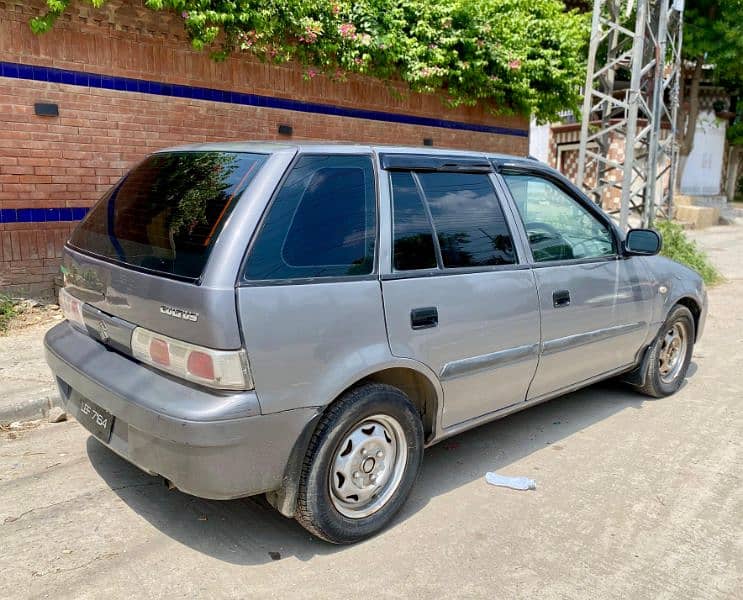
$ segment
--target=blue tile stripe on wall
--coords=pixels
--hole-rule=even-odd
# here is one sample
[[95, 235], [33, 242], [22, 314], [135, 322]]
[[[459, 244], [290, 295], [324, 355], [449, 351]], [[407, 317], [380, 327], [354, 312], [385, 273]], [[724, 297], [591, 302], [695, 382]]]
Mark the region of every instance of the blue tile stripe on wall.
[[81, 220], [87, 213], [90, 208], [84, 207], [69, 207], [65, 208], [32, 208], [10, 209], [0, 209], [0, 223], [32, 223], [55, 222], [65, 222]]
[[365, 119], [395, 123], [488, 133], [521, 137], [528, 137], [528, 130], [524, 129], [494, 126], [418, 116], [300, 101], [276, 97], [193, 86], [179, 85], [139, 79], [109, 76], [86, 72], [0, 61], [0, 76], [5, 77], [104, 89], [219, 102], [318, 114]]
[[[86, 72], [0, 61], [0, 76], [4, 77], [129, 92], [133, 92], [180, 98], [185, 98], [310, 113], [372, 120], [395, 123], [523, 137], [528, 137], [528, 130], [471, 123], [371, 110], [300, 101], [283, 98], [193, 86], [179, 85], [139, 79], [109, 76]], [[81, 207], [71, 208], [42, 208], [0, 209], [0, 223], [51, 222], [82, 220], [88, 209]]]

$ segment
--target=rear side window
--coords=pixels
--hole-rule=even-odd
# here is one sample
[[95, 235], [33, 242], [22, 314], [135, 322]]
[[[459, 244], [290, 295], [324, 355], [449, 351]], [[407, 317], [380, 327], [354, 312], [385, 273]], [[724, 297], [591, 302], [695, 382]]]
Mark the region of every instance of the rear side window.
[[376, 200], [371, 156], [341, 155], [307, 155], [300, 157], [274, 199], [247, 260], [244, 278], [251, 280], [267, 280], [368, 275], [373, 272], [376, 232]]
[[117, 262], [178, 277], [196, 279], [201, 275], [212, 247], [227, 216], [264, 161], [265, 155], [229, 152], [171, 152], [152, 155], [136, 167], [101, 199], [73, 232], [70, 242], [74, 247]]
[[418, 173], [414, 175], [419, 181], [430, 211], [445, 268], [452, 268], [509, 265], [515, 263], [515, 255], [511, 236], [500, 205], [488, 176], [484, 174], [452, 173], [441, 172], [437, 173]]

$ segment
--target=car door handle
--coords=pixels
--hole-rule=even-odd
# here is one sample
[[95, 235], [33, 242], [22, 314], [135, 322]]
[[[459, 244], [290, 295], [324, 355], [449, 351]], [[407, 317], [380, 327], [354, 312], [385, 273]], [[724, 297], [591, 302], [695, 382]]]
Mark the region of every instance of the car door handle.
[[569, 306], [571, 301], [570, 294], [569, 290], [559, 290], [553, 292], [553, 307], [557, 308]]
[[437, 327], [438, 323], [438, 316], [437, 307], [423, 307], [412, 309], [410, 314], [411, 326], [414, 330]]

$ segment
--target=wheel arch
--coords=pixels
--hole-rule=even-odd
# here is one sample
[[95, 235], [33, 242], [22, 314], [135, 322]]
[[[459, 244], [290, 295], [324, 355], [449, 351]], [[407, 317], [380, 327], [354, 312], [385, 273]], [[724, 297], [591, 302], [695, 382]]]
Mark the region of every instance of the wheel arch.
[[651, 349], [657, 338], [663, 325], [673, 309], [677, 306], [684, 306], [691, 312], [694, 324], [695, 332], [695, 344], [699, 333], [699, 325], [702, 313], [702, 307], [696, 299], [690, 296], [683, 296], [669, 303], [662, 322], [658, 325], [658, 329], [648, 343], [642, 347], [638, 353], [638, 359], [635, 367], [621, 377], [621, 380], [636, 387], [642, 387], [645, 383], [645, 372]]
[[683, 306], [689, 309], [693, 317], [695, 337], [694, 342], [696, 343], [698, 335], [702, 308], [696, 299], [690, 296], [682, 296], [670, 307], [667, 314], [672, 310], [674, 306], [679, 305]]
[[291, 518], [295, 514], [299, 477], [304, 459], [312, 437], [323, 415], [347, 392], [366, 383], [382, 383], [396, 387], [406, 394], [418, 411], [421, 418], [426, 444], [435, 437], [439, 413], [442, 407], [443, 391], [437, 379], [411, 361], [402, 364], [382, 366], [359, 378], [339, 392], [332, 401], [320, 408], [317, 413], [308, 423], [295, 443], [288, 461], [280, 489], [266, 494], [269, 503], [283, 515]]

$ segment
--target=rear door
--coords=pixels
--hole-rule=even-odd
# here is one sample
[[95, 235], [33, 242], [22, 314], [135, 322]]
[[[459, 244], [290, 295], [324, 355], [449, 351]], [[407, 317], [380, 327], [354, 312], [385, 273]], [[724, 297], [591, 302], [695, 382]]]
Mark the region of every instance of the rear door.
[[389, 168], [381, 174], [390, 191], [392, 219], [392, 255], [387, 274], [382, 276], [383, 297], [390, 347], [394, 355], [419, 360], [437, 373], [444, 389], [443, 428], [523, 401], [536, 367], [539, 338], [539, 310], [534, 278], [530, 269], [520, 263], [506, 216], [494, 189], [492, 175], [471, 165], [458, 165], [456, 159], [437, 166], [412, 156], [392, 158], [382, 155], [382, 165]]
[[536, 399], [632, 364], [646, 335], [650, 310], [650, 291], [645, 283], [644, 269], [640, 262], [620, 257], [618, 249], [618, 239], [606, 216], [576, 195], [564, 181], [548, 172], [518, 169], [504, 171], [502, 176], [513, 198], [528, 238], [540, 299], [542, 331], [542, 347], [538, 370], [528, 393], [529, 399]]
[[360, 377], [369, 364], [375, 364], [389, 356], [382, 305], [381, 291], [375, 264], [377, 232], [377, 206], [375, 178], [371, 153], [361, 154], [340, 148], [334, 153], [300, 153], [276, 192], [251, 243], [237, 290], [239, 317], [261, 407], [266, 413], [306, 406], [322, 405]]

